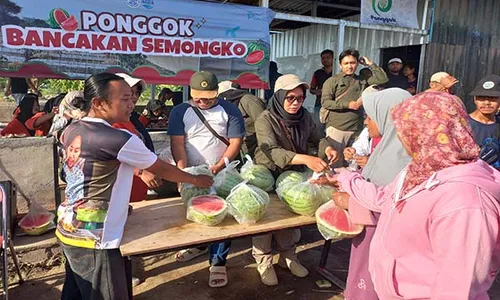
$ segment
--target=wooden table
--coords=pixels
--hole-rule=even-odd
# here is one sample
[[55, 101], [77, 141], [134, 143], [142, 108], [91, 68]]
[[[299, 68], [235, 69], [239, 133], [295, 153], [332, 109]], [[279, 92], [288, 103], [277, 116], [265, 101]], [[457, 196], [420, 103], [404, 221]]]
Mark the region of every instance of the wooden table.
[[147, 255], [206, 244], [213, 242], [247, 236], [262, 234], [282, 229], [293, 228], [315, 224], [315, 217], [300, 216], [290, 212], [275, 194], [271, 194], [271, 200], [264, 218], [253, 224], [238, 224], [231, 215], [227, 216], [223, 222], [216, 226], [211, 227], [198, 224], [186, 219], [186, 209], [180, 197], [146, 201], [131, 204], [134, 209], [132, 213], [128, 218], [125, 228], [120, 250], [123, 256], [130, 256]]

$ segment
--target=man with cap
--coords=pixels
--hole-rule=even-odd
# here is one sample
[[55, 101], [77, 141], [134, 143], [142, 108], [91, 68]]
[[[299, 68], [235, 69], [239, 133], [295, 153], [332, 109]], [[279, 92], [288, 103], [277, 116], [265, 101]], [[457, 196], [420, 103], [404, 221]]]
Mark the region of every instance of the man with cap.
[[239, 84], [229, 81], [223, 81], [219, 83], [219, 98], [234, 104], [238, 107], [244, 119], [246, 135], [242, 147], [243, 152], [253, 157], [256, 146], [257, 148], [257, 143], [254, 124], [256, 119], [265, 109], [264, 102], [259, 98], [246, 91], [240, 89]]
[[480, 80], [470, 95], [474, 97], [474, 103], [477, 109], [469, 115], [469, 120], [474, 136], [475, 141], [479, 146], [483, 145], [483, 142], [488, 138], [500, 139], [500, 125], [496, 120], [496, 114], [500, 107], [500, 76], [494, 75], [488, 75]]
[[387, 84], [386, 83], [385, 88], [389, 88], [396, 87], [406, 90], [410, 87], [410, 83], [409, 85], [408, 80], [402, 73], [401, 75], [401, 71], [403, 67], [403, 63], [401, 59], [399, 58], [393, 58], [389, 60], [388, 65], [388, 76], [389, 80]]
[[[245, 133], [245, 127], [243, 117], [237, 106], [229, 102], [218, 99], [218, 80], [214, 73], [201, 71], [192, 75], [190, 82], [190, 94], [192, 98], [189, 103], [183, 103], [174, 107], [171, 113], [167, 133], [171, 139], [171, 150], [178, 167], [182, 169], [189, 167], [204, 165], [209, 165], [212, 173], [216, 174], [225, 167], [225, 159], [233, 160], [239, 152]], [[229, 252], [230, 240], [209, 245], [210, 257], [209, 256], [210, 270], [209, 287], [221, 287], [227, 285], [226, 259]], [[176, 254], [177, 261], [186, 261], [207, 252], [206, 247], [183, 249]]]
[[446, 92], [454, 95], [453, 88], [459, 81], [454, 77], [448, 73], [446, 72], [438, 72], [436, 73], [435, 73], [431, 76], [429, 85], [430, 87], [427, 91], [439, 91]]

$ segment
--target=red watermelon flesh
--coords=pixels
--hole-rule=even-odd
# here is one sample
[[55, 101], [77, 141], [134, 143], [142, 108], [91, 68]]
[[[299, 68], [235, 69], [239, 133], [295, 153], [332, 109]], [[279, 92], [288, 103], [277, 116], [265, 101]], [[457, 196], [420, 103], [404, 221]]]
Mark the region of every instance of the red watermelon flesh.
[[19, 226], [22, 227], [28, 228], [29, 227], [37, 227], [45, 225], [51, 221], [53, 217], [52, 214], [39, 214], [41, 215], [37, 215], [26, 217], [25, 217], [19, 222]]
[[264, 59], [265, 55], [264, 51], [260, 50], [256, 50], [249, 53], [246, 58], [246, 63], [252, 65], [258, 64], [259, 63]]
[[213, 213], [215, 212], [219, 212], [224, 209], [226, 205], [225, 201], [221, 198], [214, 196], [207, 195], [205, 196], [200, 196], [193, 198], [190, 205], [198, 211], [208, 215]]
[[69, 17], [66, 13], [66, 12], [60, 9], [55, 9], [52, 13], [53, 17], [58, 24], [60, 25]]
[[319, 231], [326, 239], [338, 240], [346, 238], [351, 238], [361, 233], [364, 228], [364, 225], [355, 224], [352, 222], [348, 212], [341, 208], [337, 207], [333, 201], [329, 201], [321, 206], [316, 213], [316, 218]]

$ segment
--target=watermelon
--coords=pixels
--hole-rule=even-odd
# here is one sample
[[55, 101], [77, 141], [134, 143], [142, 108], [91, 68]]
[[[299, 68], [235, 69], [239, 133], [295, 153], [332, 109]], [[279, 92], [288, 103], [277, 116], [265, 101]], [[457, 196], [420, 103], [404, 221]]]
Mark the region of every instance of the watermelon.
[[78, 29], [78, 22], [73, 14], [70, 17], [65, 20], [60, 24], [61, 28], [67, 31], [74, 31]]
[[257, 187], [265, 191], [272, 191], [274, 184], [274, 178], [272, 174], [265, 166], [261, 165], [257, 165], [253, 164], [251, 157], [247, 156], [247, 161], [240, 170], [242, 178], [248, 181], [249, 184]]
[[276, 181], [276, 188], [278, 188], [283, 184], [291, 182], [300, 183], [305, 181], [304, 177], [303, 177], [302, 173], [295, 171], [286, 171], [281, 174], [278, 177]]
[[234, 187], [240, 183], [244, 181], [244, 180], [236, 169], [236, 168], [240, 161], [234, 161], [230, 163], [226, 163], [226, 168], [219, 172], [214, 178], [214, 187], [216, 191], [216, 194], [224, 199], [228, 197]]
[[[211, 188], [204, 188], [198, 187], [192, 184], [186, 183], [182, 183], [180, 187], [180, 194], [184, 204], [187, 205], [188, 201], [192, 198], [196, 196], [207, 195], [214, 193]], [[212, 175], [211, 171], [209, 170], [207, 165], [185, 168], [184, 171], [193, 175]]]
[[65, 20], [69, 18], [70, 14], [65, 10], [61, 8], [56, 8], [51, 10], [49, 14], [49, 18], [47, 22], [51, 28], [59, 29]]
[[198, 196], [190, 199], [188, 203], [187, 212], [187, 219], [196, 223], [209, 226], [215, 226], [223, 221], [227, 213], [227, 205], [225, 200], [221, 198], [214, 195], [205, 195], [203, 196]]
[[313, 216], [319, 206], [331, 199], [331, 195], [335, 190], [333, 187], [311, 183], [308, 181], [298, 183], [291, 181], [286, 183], [281, 183], [276, 191], [279, 197], [287, 206], [291, 211], [300, 215]]
[[247, 55], [245, 59], [245, 62], [250, 65], [260, 65], [265, 61], [269, 59], [269, 55], [268, 48], [264, 45], [258, 42], [252, 42], [248, 44], [248, 46]]
[[46, 232], [50, 227], [55, 216], [53, 213], [47, 212], [39, 214], [32, 215], [34, 214], [29, 214], [25, 216], [19, 221], [18, 225], [23, 231], [29, 235], [40, 235]]
[[229, 208], [229, 212], [236, 220], [239, 224], [250, 223], [254, 223], [263, 217], [267, 209], [267, 207], [270, 201], [269, 195], [263, 190], [244, 181], [244, 182], [233, 188], [230, 195], [226, 199]]
[[336, 206], [333, 201], [329, 201], [321, 206], [316, 212], [315, 217], [316, 215], [317, 226], [319, 231], [326, 240], [338, 241], [347, 238], [353, 238], [362, 232], [365, 226], [352, 223], [349, 213], [345, 210]]

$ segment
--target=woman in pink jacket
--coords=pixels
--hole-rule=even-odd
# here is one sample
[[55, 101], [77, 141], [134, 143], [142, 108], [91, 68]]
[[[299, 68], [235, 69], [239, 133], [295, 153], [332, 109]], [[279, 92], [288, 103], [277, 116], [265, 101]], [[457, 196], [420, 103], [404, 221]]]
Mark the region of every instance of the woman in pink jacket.
[[393, 182], [382, 188], [364, 180], [360, 174], [342, 170], [330, 180], [335, 181], [351, 196], [348, 205], [335, 198], [337, 205], [347, 207], [352, 214], [368, 210], [381, 213], [376, 232], [371, 244], [369, 258], [369, 270], [379, 299], [489, 299], [487, 292], [495, 279], [500, 265], [499, 225], [500, 215], [500, 173], [478, 158], [479, 149], [475, 144], [467, 119], [467, 114], [461, 100], [446, 93], [428, 92], [416, 96], [397, 105], [391, 114], [399, 138], [412, 160]]

